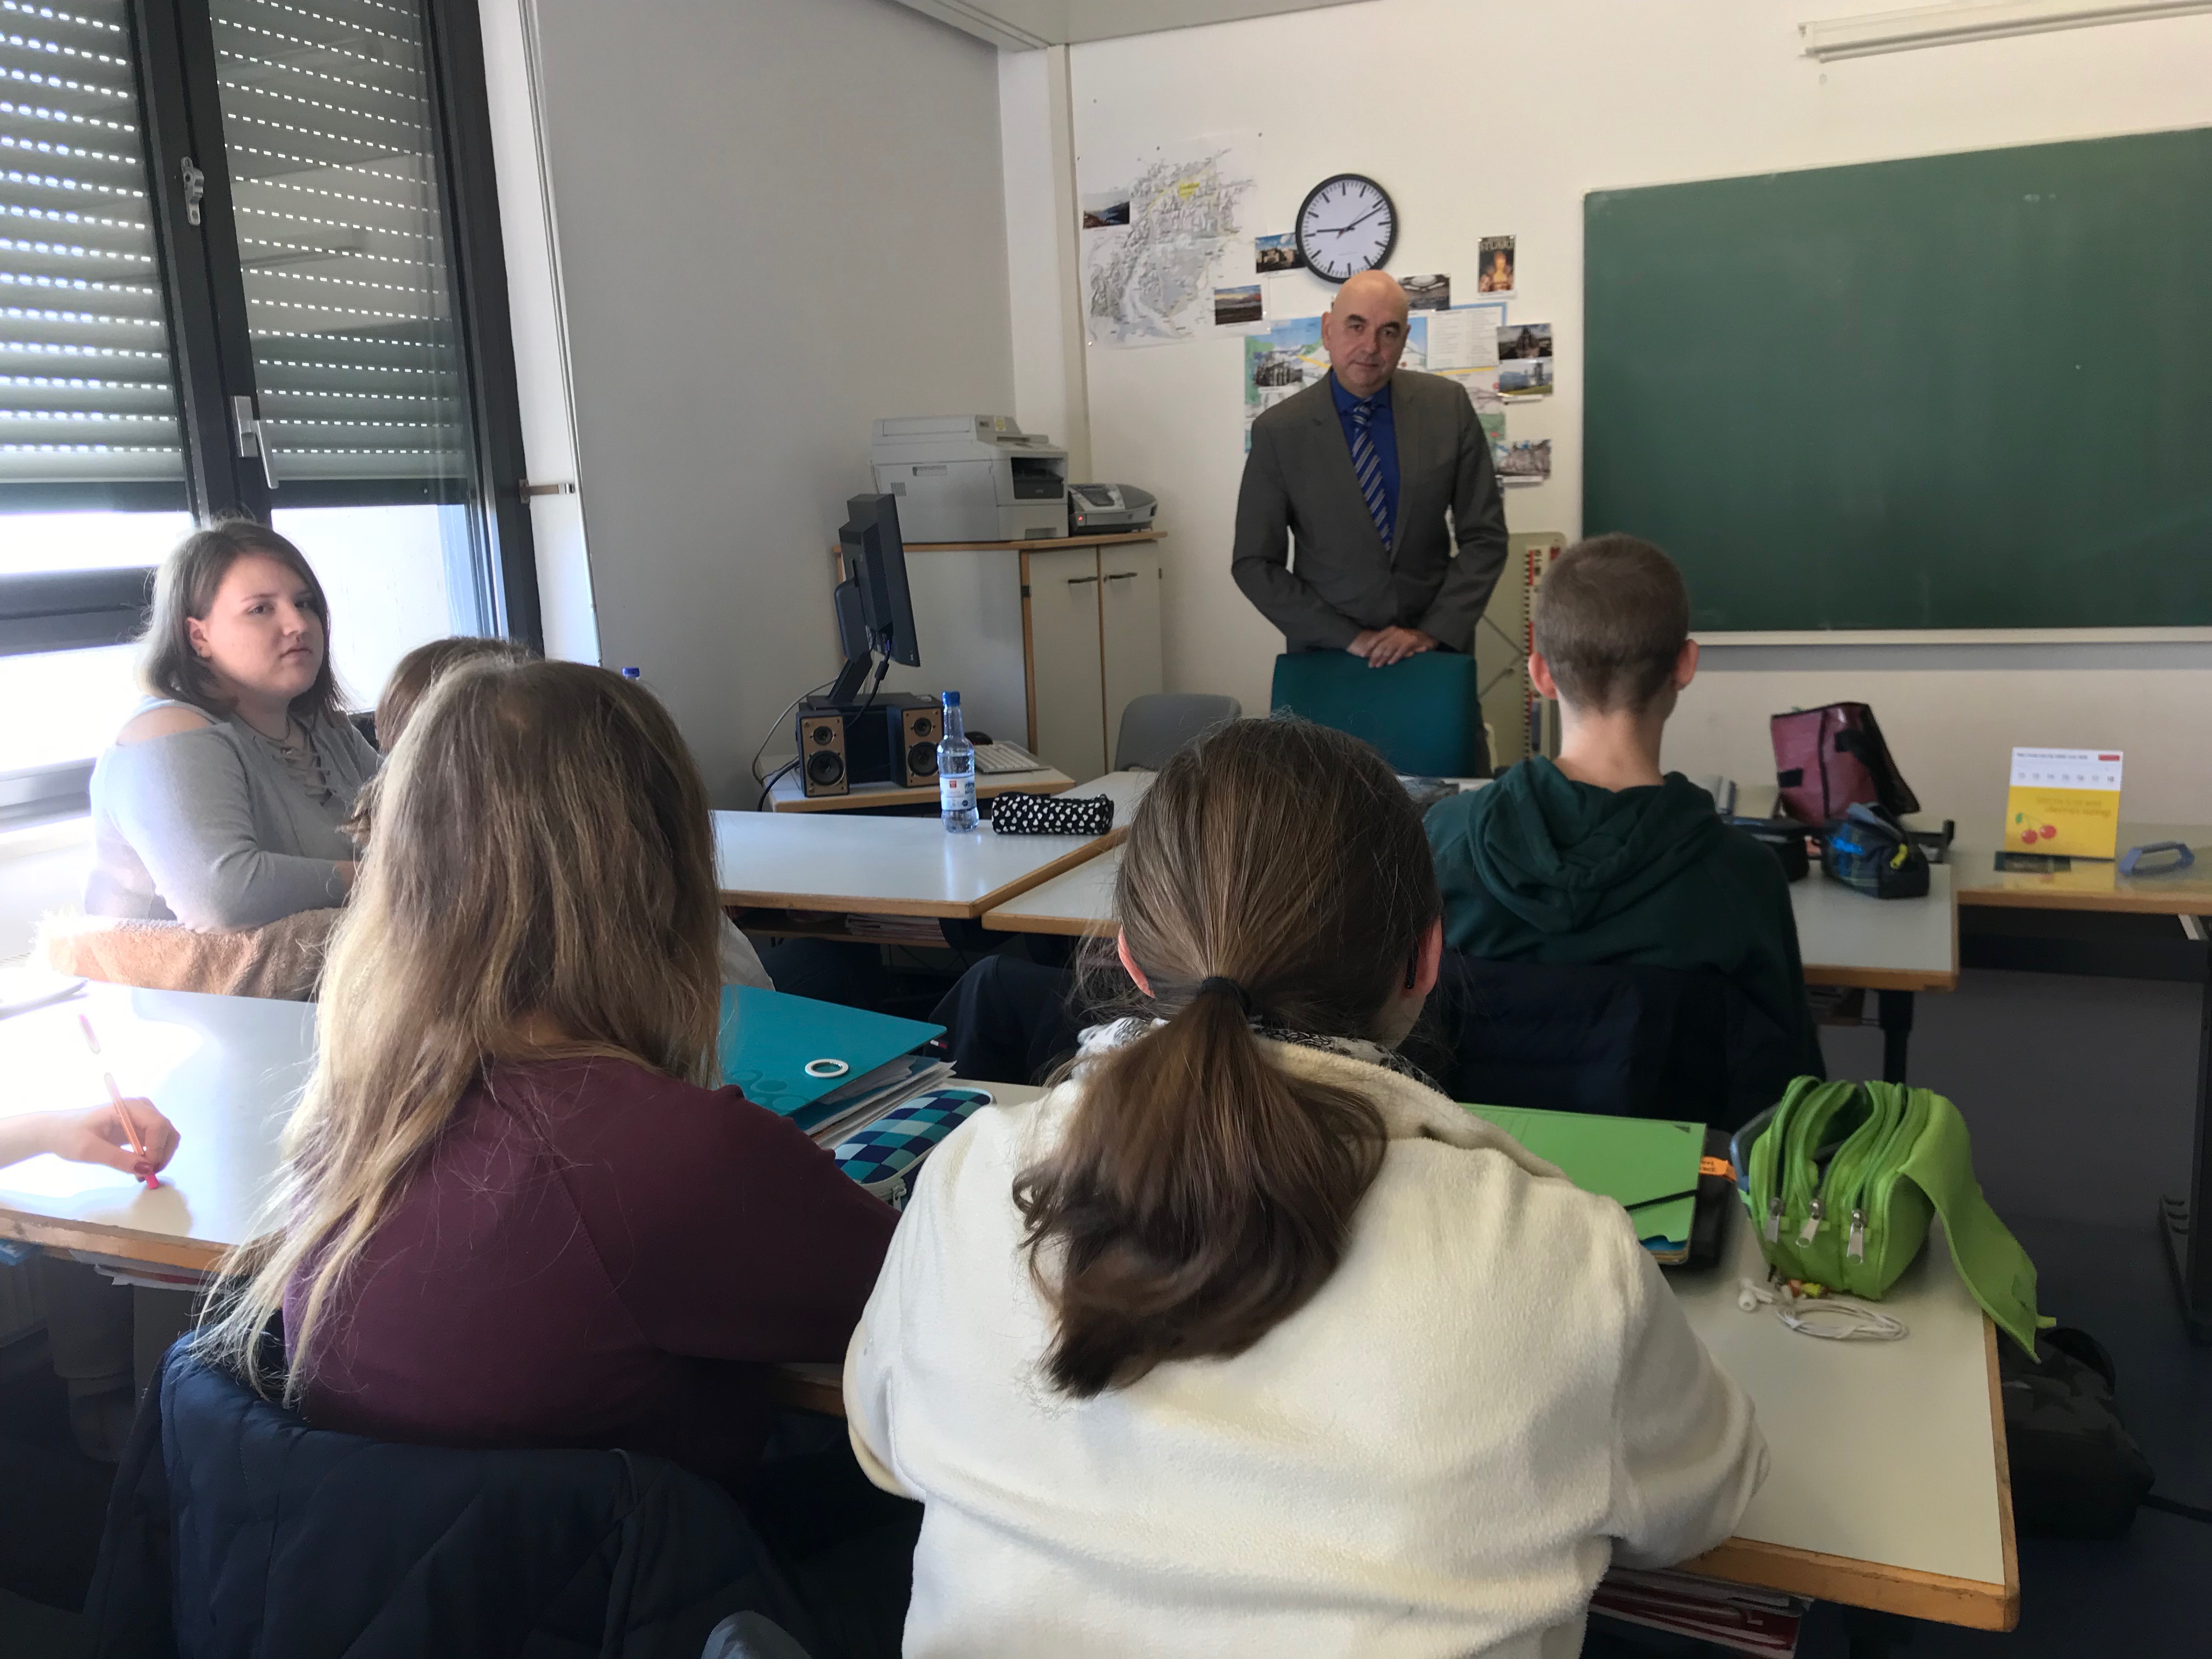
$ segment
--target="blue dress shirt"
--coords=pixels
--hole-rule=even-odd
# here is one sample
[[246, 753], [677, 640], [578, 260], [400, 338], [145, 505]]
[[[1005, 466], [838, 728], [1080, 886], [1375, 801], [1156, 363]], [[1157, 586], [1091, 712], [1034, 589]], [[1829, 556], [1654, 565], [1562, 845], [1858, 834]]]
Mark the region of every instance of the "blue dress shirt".
[[[1373, 405], [1368, 429], [1376, 450], [1385, 497], [1393, 526], [1398, 524], [1400, 472], [1389, 387], [1388, 381], [1366, 402]], [[1363, 402], [1347, 391], [1331, 373], [1331, 390], [1349, 451], [1353, 438], [1354, 422], [1352, 411]]]

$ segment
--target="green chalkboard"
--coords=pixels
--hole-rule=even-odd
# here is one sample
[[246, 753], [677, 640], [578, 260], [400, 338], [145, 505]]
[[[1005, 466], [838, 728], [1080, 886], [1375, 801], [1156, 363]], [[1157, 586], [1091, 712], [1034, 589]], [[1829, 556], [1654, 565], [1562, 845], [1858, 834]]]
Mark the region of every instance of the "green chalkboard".
[[1695, 626], [1706, 630], [2212, 625], [2212, 129], [2191, 131], [1590, 194], [1585, 199], [1584, 533], [1632, 531], [1668, 548], [1689, 576]]

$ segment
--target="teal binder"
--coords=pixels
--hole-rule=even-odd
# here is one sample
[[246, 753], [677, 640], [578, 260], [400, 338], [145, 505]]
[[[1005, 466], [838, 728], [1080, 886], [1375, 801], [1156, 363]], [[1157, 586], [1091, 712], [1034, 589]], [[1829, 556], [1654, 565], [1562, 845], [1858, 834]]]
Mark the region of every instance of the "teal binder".
[[726, 986], [723, 989], [719, 1057], [723, 1080], [741, 1089], [748, 1099], [786, 1116], [795, 1116], [823, 1097], [844, 1087], [944, 1033], [944, 1027], [750, 987]]

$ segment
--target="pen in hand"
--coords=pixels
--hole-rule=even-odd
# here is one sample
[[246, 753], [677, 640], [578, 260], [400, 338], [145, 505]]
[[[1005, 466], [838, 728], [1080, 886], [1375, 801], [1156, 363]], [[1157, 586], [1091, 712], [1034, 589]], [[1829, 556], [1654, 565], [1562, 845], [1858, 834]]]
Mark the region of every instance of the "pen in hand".
[[[108, 1091], [113, 1108], [133, 1152], [143, 1163], [138, 1173], [149, 1191], [158, 1189], [159, 1182], [149, 1156], [125, 1104], [124, 1097], [111, 1071], [103, 1070], [102, 1079]], [[100, 1046], [88, 1017], [80, 1012], [78, 1022], [89, 1049], [95, 1057], [102, 1056]]]

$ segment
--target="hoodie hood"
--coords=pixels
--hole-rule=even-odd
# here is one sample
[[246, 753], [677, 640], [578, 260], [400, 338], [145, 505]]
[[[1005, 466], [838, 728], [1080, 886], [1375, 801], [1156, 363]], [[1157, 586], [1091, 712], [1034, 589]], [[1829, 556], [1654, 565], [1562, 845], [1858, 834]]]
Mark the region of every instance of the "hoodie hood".
[[1668, 773], [1660, 785], [1613, 791], [1571, 780], [1548, 758], [1537, 757], [1510, 768], [1486, 789], [1442, 801], [1428, 816], [1427, 827], [1442, 878], [1449, 868], [1468, 872], [1497, 903], [1541, 933], [1578, 933], [1632, 905], [1710, 854], [1724, 832], [1711, 796], [1680, 773]]

